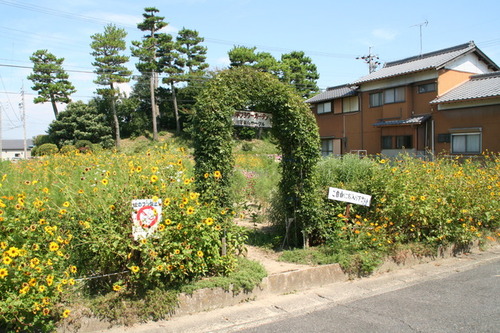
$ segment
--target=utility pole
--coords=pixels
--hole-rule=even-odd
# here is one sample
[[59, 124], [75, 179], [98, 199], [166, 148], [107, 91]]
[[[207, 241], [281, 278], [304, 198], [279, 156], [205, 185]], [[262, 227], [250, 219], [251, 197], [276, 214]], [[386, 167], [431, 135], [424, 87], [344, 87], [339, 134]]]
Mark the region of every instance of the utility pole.
[[428, 20], [425, 21], [425, 22], [411, 26], [412, 27], [414, 27], [419, 26], [420, 36], [420, 57], [423, 53], [422, 42], [422, 27], [428, 25]]
[[371, 51], [372, 47], [369, 47], [369, 51], [368, 55], [363, 56], [359, 57], [356, 57], [356, 59], [361, 59], [367, 63], [369, 67], [369, 72], [370, 74], [374, 72], [381, 63], [378, 61], [379, 57], [378, 56], [371, 53]]
[[0, 161], [2, 161], [3, 146], [2, 131], [2, 124], [3, 126], [2, 119], [2, 113], [3, 108], [1, 102], [0, 105]]
[[23, 123], [23, 129], [24, 147], [24, 159], [27, 159], [27, 147], [26, 128], [26, 113], [25, 106], [24, 89], [24, 85], [23, 83], [21, 90], [21, 102], [19, 105], [21, 110], [21, 114]]

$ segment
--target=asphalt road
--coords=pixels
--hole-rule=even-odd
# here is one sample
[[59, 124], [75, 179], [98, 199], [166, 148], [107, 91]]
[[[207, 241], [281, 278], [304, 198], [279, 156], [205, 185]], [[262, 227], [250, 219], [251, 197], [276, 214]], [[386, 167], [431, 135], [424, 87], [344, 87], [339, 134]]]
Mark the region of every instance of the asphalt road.
[[424, 281], [401, 289], [357, 300], [332, 304], [326, 308], [297, 316], [280, 317], [278, 321], [246, 329], [236, 330], [243, 333], [292, 332], [400, 332], [500, 332], [500, 260], [496, 260], [463, 272], [456, 272], [437, 279]]

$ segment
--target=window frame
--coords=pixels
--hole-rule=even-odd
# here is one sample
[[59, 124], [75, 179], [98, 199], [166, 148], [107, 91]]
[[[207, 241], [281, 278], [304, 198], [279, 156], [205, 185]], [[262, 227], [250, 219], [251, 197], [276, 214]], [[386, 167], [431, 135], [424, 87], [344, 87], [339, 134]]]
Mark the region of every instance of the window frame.
[[[451, 133], [451, 153], [454, 154], [481, 154], [482, 150], [482, 132], [463, 132], [461, 133]], [[473, 136], [477, 137], [479, 138], [478, 143], [478, 149], [476, 150], [471, 150], [468, 146], [468, 138], [472, 137]], [[457, 151], [455, 147], [456, 146], [455, 139], [459, 137], [464, 137], [465, 141], [465, 151]]]
[[[369, 96], [369, 104], [370, 108], [379, 107], [384, 105], [384, 103], [383, 92], [376, 92], [374, 93], [370, 93]], [[372, 103], [375, 99], [371, 97], [374, 97], [377, 96], [378, 104]]]
[[[384, 104], [392, 104], [405, 102], [406, 98], [406, 91], [405, 86], [402, 86], [393, 88], [385, 89], [384, 91], [384, 95], [383, 100]], [[391, 100], [387, 97], [390, 97], [389, 93], [391, 93], [392, 91], [392, 100]]]
[[[359, 100], [358, 96], [348, 96], [350, 97], [346, 97], [342, 98], [342, 112], [345, 113], [359, 112]], [[352, 104], [356, 104], [354, 105], [354, 109], [350, 109], [352, 108]], [[346, 105], [350, 106], [348, 107], [346, 111]], [[354, 103], [351, 101], [355, 101]], [[347, 104], [346, 102], [347, 100]]]
[[[413, 135], [399, 135], [397, 136], [396, 137], [395, 144], [395, 148], [398, 149], [413, 149]], [[405, 144], [405, 143], [409, 143], [410, 144]]]
[[435, 82], [430, 82], [432, 83], [427, 83], [418, 85], [417, 88], [417, 92], [420, 94], [426, 93], [433, 92], [437, 91], [437, 83]]
[[[316, 111], [318, 115], [321, 114], [331, 113], [332, 111], [332, 102], [324, 102], [322, 103], [318, 103], [316, 109]], [[329, 110], [325, 111], [325, 106], [328, 105], [329, 105]], [[321, 113], [320, 111], [321, 108]]]
[[393, 136], [389, 135], [390, 136], [382, 136], [381, 139], [381, 149], [393, 149]]
[[[324, 138], [326, 139], [321, 139], [321, 155], [324, 157], [329, 156], [334, 154], [334, 139], [332, 138]], [[326, 146], [326, 150], [325, 147], [325, 145]]]

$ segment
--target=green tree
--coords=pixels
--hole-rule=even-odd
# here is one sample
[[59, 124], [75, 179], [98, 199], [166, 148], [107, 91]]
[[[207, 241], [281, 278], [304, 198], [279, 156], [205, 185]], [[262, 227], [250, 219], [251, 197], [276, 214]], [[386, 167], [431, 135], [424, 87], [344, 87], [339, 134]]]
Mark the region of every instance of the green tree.
[[234, 46], [228, 53], [230, 61], [230, 67], [236, 67], [245, 66], [252, 67], [261, 71], [268, 72], [276, 76], [278, 75], [280, 68], [279, 60], [278, 62], [270, 53], [264, 52], [256, 52], [256, 47], [251, 48], [243, 46]]
[[150, 93], [153, 135], [153, 140], [158, 141], [157, 118], [160, 114], [156, 97], [156, 92], [159, 83], [158, 75], [161, 70], [159, 59], [162, 55], [162, 50], [165, 49], [165, 45], [160, 51], [161, 44], [173, 44], [172, 35], [158, 32], [169, 24], [164, 21], [164, 17], [155, 15], [160, 11], [154, 7], [145, 7], [143, 15], [144, 21], [137, 25], [138, 29], [146, 33], [141, 41], [132, 41], [132, 56], [139, 58], [139, 62], [136, 64], [136, 68], [144, 75], [148, 77], [150, 82]]
[[99, 85], [105, 86], [108, 88], [98, 89], [97, 92], [109, 101], [114, 124], [115, 140], [116, 147], [120, 148], [120, 128], [118, 116], [116, 110], [116, 102], [118, 90], [116, 86], [119, 83], [129, 82], [132, 72], [123, 65], [128, 62], [129, 57], [120, 53], [126, 49], [125, 38], [127, 34], [124, 29], [118, 28], [110, 23], [105, 28], [103, 34], [98, 33], [91, 36], [92, 40], [91, 47], [94, 51], [90, 53], [96, 60], [91, 64], [96, 68], [95, 72], [98, 76], [94, 82]]
[[207, 48], [199, 44], [203, 42], [204, 38], [199, 36], [199, 34], [197, 31], [184, 28], [178, 32], [176, 39], [177, 43], [177, 49], [179, 53], [184, 65], [187, 69], [187, 74], [189, 77], [192, 73], [205, 70], [209, 65], [205, 62], [206, 58]]
[[68, 104], [66, 110], [59, 113], [56, 119], [50, 124], [47, 132], [52, 141], [59, 146], [74, 144], [78, 141], [83, 140], [87, 140], [93, 143], [98, 143], [105, 147], [112, 146], [113, 142], [111, 129], [106, 125], [105, 116], [98, 113], [95, 103], [86, 104], [81, 101]]
[[306, 56], [303, 51], [294, 51], [287, 54], [283, 54], [281, 57], [281, 71], [280, 80], [285, 83], [293, 85], [298, 93], [303, 97], [306, 98], [319, 91], [319, 89], [316, 83], [319, 78], [316, 65], [313, 64], [311, 58]]
[[62, 66], [64, 58], [58, 58], [46, 50], [38, 50], [29, 58], [33, 63], [33, 72], [27, 78], [33, 82], [33, 90], [38, 92], [38, 96], [34, 98], [34, 103], [38, 103], [51, 102], [55, 118], [58, 114], [57, 102], [63, 103], [67, 103], [71, 102], [70, 95], [76, 92], [75, 88], [68, 79], [69, 79], [69, 75], [64, 70]]

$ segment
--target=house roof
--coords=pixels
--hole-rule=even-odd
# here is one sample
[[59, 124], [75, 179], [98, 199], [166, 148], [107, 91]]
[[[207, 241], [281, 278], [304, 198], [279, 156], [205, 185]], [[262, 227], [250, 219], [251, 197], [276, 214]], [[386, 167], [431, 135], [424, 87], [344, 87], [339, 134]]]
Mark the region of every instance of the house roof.
[[329, 100], [346, 97], [352, 96], [356, 95], [357, 89], [359, 87], [346, 84], [345, 85], [341, 85], [327, 88], [327, 90], [305, 101], [308, 103], [317, 103]]
[[500, 70], [498, 66], [481, 51], [475, 45], [471, 40], [471, 42], [440, 50], [404, 59], [386, 63], [383, 68], [374, 72], [355, 81], [353, 84], [358, 84], [397, 76], [432, 69], [440, 69], [452, 61], [469, 53], [476, 53], [480, 59], [486, 62], [490, 68], [497, 71]]
[[420, 115], [416, 116], [413, 116], [409, 118], [400, 120], [380, 121], [376, 123], [373, 124], [373, 126], [377, 126], [381, 127], [388, 126], [393, 126], [414, 125], [419, 125], [423, 123], [425, 121], [430, 118], [430, 115]]
[[[3, 151], [10, 150], [23, 150], [24, 148], [24, 140], [2, 140], [2, 149]], [[26, 140], [27, 144], [27, 146], [30, 150], [33, 145], [33, 141], [32, 139], [28, 139]]]
[[500, 71], [496, 72], [476, 75], [472, 75], [469, 80], [430, 102], [432, 104], [447, 103], [460, 101], [482, 99], [500, 97]]

